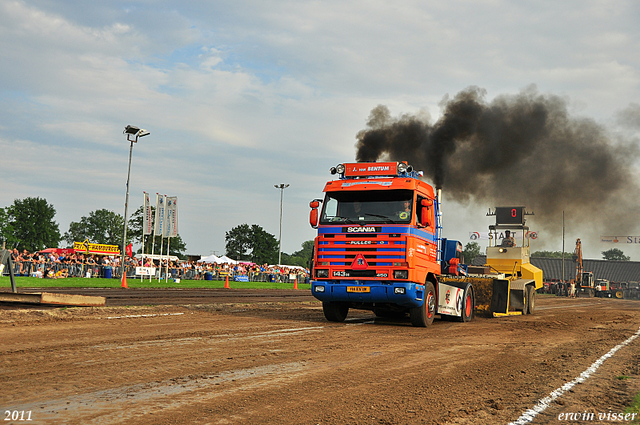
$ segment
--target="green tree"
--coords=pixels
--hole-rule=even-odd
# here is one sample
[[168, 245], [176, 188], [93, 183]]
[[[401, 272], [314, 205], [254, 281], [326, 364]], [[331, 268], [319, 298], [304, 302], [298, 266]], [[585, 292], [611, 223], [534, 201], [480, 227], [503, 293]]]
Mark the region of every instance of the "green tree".
[[314, 240], [310, 240], [302, 243], [302, 249], [291, 254], [282, 253], [282, 263], [286, 265], [294, 265], [309, 268], [312, 259], [314, 244]]
[[0, 208], [0, 248], [2, 245], [2, 243], [6, 243], [7, 248], [12, 248], [17, 245], [15, 240], [13, 237], [13, 229], [9, 222], [8, 215], [5, 208]]
[[241, 261], [249, 261], [261, 264], [266, 263], [273, 264], [277, 262], [278, 254], [278, 242], [274, 235], [267, 232], [259, 225], [240, 224], [229, 231], [225, 233], [226, 251], [226, 255], [233, 259], [237, 259]]
[[269, 264], [273, 264], [277, 263], [278, 257], [278, 242], [274, 235], [267, 232], [261, 227], [255, 224], [251, 226], [252, 241], [250, 246], [251, 250], [251, 261], [260, 264], [268, 263]]
[[61, 237], [58, 225], [54, 220], [56, 212], [55, 208], [44, 199], [29, 197], [21, 200], [15, 199], [13, 205], [6, 208], [6, 222], [4, 231], [9, 233], [6, 237], [8, 242], [20, 250], [26, 249], [27, 251], [34, 252], [49, 247], [57, 247]]
[[263, 264], [265, 263], [274, 264], [278, 262], [278, 241], [275, 236], [265, 230], [256, 224], [251, 225], [251, 234], [252, 238], [251, 247], [251, 259], [254, 263]]
[[68, 231], [65, 233], [64, 238], [70, 246], [75, 242], [81, 242], [87, 239], [92, 243], [115, 245], [121, 246], [122, 240], [124, 219], [120, 214], [104, 209], [99, 209], [89, 213], [88, 217], [82, 217], [79, 222], [71, 222]]
[[[531, 254], [531, 257], [540, 258], [562, 258], [562, 251], [536, 251]], [[572, 259], [574, 254], [572, 253], [565, 252], [564, 254], [564, 258], [567, 259]]]
[[462, 253], [464, 258], [465, 264], [471, 264], [476, 257], [480, 255], [481, 250], [480, 245], [476, 242], [470, 242], [466, 244], [464, 249]]
[[225, 241], [226, 243], [225, 247], [227, 256], [233, 259], [244, 261], [248, 261], [250, 259], [251, 239], [252, 238], [251, 231], [251, 227], [247, 224], [242, 224], [233, 228], [229, 231], [225, 233]]
[[[142, 245], [143, 241], [143, 206], [139, 206], [129, 219], [129, 225], [127, 235], [131, 240]], [[144, 238], [144, 246], [138, 249], [137, 253], [151, 253], [155, 246], [154, 253], [159, 254], [161, 245], [164, 244], [163, 253], [166, 252], [167, 240], [163, 240], [162, 236], [156, 236], [146, 235]], [[174, 255], [182, 259], [186, 259], [186, 244], [178, 233], [177, 237], [172, 237], [169, 243], [169, 255]], [[151, 207], [152, 211], [152, 217], [155, 217], [155, 207]]]
[[625, 254], [621, 250], [616, 248], [612, 248], [612, 249], [605, 251], [602, 252], [603, 259], [613, 261], [613, 260], [622, 261], [629, 261], [631, 257], [624, 255]]

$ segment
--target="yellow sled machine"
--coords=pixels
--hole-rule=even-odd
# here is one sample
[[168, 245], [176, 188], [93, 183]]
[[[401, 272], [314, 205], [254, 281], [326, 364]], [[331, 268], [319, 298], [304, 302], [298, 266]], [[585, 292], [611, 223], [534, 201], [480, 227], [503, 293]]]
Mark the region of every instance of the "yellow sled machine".
[[[486, 264], [482, 266], [468, 266], [467, 275], [463, 279], [472, 282], [476, 292], [476, 311], [491, 314], [495, 317], [514, 315], [532, 314], [535, 310], [535, 291], [543, 286], [543, 272], [530, 263], [530, 241], [531, 235], [528, 228], [525, 224], [525, 216], [530, 214], [526, 213], [524, 207], [498, 207], [486, 215], [496, 217], [496, 224], [489, 226], [489, 243], [486, 254]], [[442, 276], [441, 280], [445, 282], [450, 279], [459, 281], [460, 277], [455, 278]]]

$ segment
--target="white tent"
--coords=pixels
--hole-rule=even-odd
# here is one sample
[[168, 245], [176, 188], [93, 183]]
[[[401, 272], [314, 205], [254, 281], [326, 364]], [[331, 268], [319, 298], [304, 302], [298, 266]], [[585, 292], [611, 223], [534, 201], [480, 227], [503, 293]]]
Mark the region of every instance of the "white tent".
[[205, 257], [203, 257], [199, 260], [196, 262], [203, 263], [201, 262], [208, 263], [218, 263], [220, 258], [213, 254], [212, 255]]
[[223, 263], [237, 264], [237, 261], [230, 258], [225, 255], [219, 257], [220, 262]]

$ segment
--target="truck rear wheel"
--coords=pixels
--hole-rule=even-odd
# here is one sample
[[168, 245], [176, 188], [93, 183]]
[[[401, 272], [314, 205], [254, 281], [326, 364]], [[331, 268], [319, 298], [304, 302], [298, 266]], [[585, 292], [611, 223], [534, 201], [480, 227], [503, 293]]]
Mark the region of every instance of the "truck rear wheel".
[[463, 299], [462, 310], [460, 320], [462, 322], [467, 322], [472, 320], [474, 311], [474, 296], [473, 287], [470, 285], [468, 285], [464, 292]]
[[328, 321], [335, 322], [343, 322], [346, 318], [348, 314], [349, 308], [347, 305], [340, 303], [322, 302], [323, 310], [325, 317]]
[[535, 304], [536, 292], [534, 286], [535, 285], [528, 285], [526, 288], [526, 305], [527, 313], [529, 314], [533, 314], [535, 310]]
[[426, 282], [423, 302], [422, 306], [413, 308], [410, 309], [410, 317], [412, 325], [416, 327], [427, 327], [433, 322], [436, 312], [436, 292], [433, 283]]

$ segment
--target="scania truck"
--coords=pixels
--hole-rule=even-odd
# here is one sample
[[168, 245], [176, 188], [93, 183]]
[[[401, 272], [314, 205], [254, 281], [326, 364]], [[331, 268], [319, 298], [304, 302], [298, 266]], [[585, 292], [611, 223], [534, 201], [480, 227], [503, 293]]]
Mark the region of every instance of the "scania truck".
[[[484, 267], [474, 267], [463, 264], [461, 242], [444, 238], [442, 232], [441, 191], [422, 180], [422, 174], [405, 162], [381, 162], [377, 163], [341, 163], [329, 171], [339, 178], [325, 183], [324, 198], [311, 201], [310, 224], [319, 231], [314, 244], [312, 294], [322, 302], [324, 314], [327, 320], [337, 322], [345, 321], [350, 308], [371, 310], [379, 317], [409, 315], [412, 325], [420, 327], [429, 326], [437, 315], [449, 317], [465, 322], [471, 320], [477, 310], [490, 311], [494, 316], [532, 313], [534, 308], [535, 289], [542, 287], [542, 272], [528, 263], [528, 245], [500, 250], [489, 246], [492, 257]], [[497, 223], [497, 227], [512, 226], [525, 232], [523, 223]], [[520, 214], [524, 216], [524, 207], [517, 207]], [[502, 217], [504, 208], [496, 208]]]

